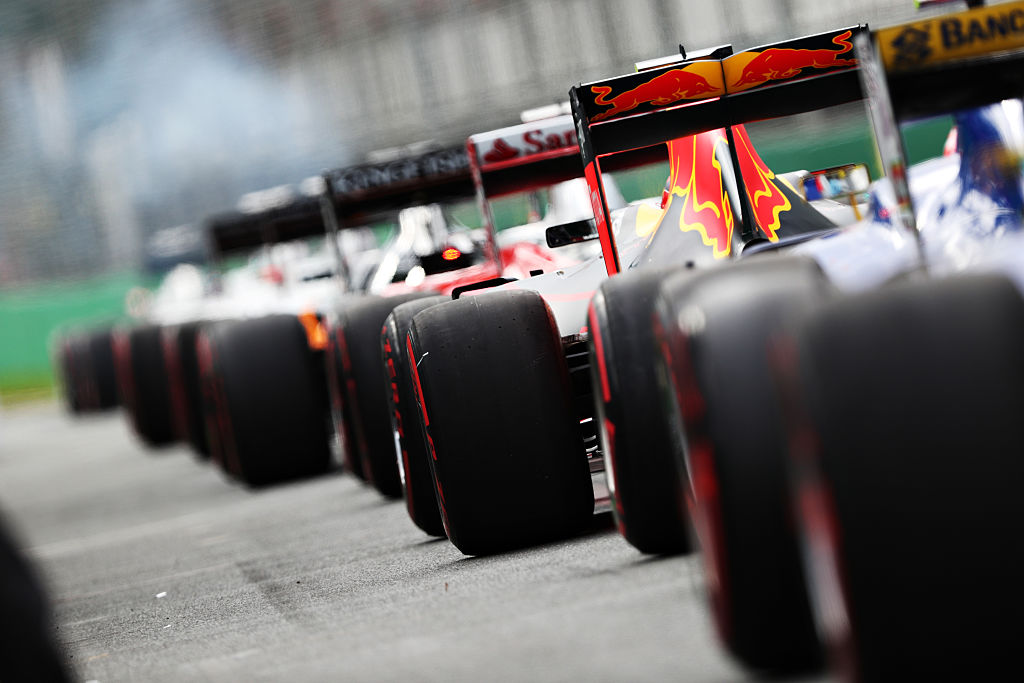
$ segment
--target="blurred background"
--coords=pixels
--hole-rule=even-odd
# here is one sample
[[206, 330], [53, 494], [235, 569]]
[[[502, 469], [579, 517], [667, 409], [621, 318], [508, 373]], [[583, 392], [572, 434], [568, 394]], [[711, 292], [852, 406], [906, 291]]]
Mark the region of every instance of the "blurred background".
[[[676, 52], [679, 42], [694, 48], [730, 42], [740, 48], [860, 22], [879, 26], [911, 18], [914, 4], [903, 0], [866, 0], [858, 5], [804, 0], [354, 0], [5, 0], [0, 7], [0, 403], [48, 395], [53, 381], [46, 341], [59, 325], [122, 315], [126, 291], [137, 285], [152, 285], [173, 262], [206, 258], [201, 225], [206, 215], [232, 207], [243, 193], [298, 180], [327, 168], [362, 161], [371, 150], [425, 140], [454, 143], [471, 134], [514, 123], [520, 110], [563, 100], [571, 84], [631, 71], [633, 62]], [[771, 164], [793, 146], [805, 147], [808, 137], [774, 140], [763, 153]], [[922, 141], [924, 153], [938, 153], [945, 130], [934, 130]], [[863, 148], [864, 129], [833, 134]]]

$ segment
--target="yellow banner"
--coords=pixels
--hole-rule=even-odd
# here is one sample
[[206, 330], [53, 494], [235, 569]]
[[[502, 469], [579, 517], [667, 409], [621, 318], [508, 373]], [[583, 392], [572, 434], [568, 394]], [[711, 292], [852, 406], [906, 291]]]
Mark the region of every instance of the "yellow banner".
[[1024, 1], [979, 8], [945, 16], [936, 17], [880, 30], [875, 33], [886, 70], [890, 72], [907, 71], [964, 58], [981, 56], [1024, 47]]

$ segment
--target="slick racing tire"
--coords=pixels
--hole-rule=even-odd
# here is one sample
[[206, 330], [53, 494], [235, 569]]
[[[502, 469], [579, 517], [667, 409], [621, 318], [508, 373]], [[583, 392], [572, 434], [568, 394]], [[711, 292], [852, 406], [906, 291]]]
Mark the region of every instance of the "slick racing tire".
[[54, 638], [49, 605], [36, 574], [19, 551], [4, 524], [0, 523], [0, 615], [0, 658], [3, 662], [3, 679], [13, 681], [37, 681], [60, 682], [72, 680], [64, 655]]
[[1020, 585], [1024, 561], [1018, 542], [1024, 532], [1024, 419], [1024, 300], [1013, 282], [999, 275], [982, 275], [927, 282], [904, 282], [834, 303], [811, 317], [797, 334], [795, 366], [802, 416], [795, 426], [791, 456], [801, 528], [815, 601], [834, 659], [859, 680], [998, 680], [1019, 666], [1018, 632], [1006, 626], [1024, 620], [1024, 597]]
[[86, 412], [87, 404], [85, 388], [85, 379], [82, 375], [84, 367], [83, 337], [79, 334], [70, 333], [62, 337], [57, 348], [57, 364], [60, 380], [61, 391], [67, 410], [74, 415]]
[[360, 479], [366, 480], [363, 464], [357, 448], [352, 409], [348, 401], [346, 384], [351, 376], [351, 368], [344, 365], [350, 361], [347, 351], [343, 347], [344, 339], [336, 325], [332, 324], [328, 326], [328, 345], [326, 351], [326, 366], [331, 416], [335, 437], [340, 453], [340, 458], [344, 469]]
[[681, 486], [673, 456], [670, 425], [662, 408], [657, 387], [654, 334], [651, 322], [654, 304], [660, 284], [668, 272], [662, 269], [644, 269], [624, 273], [603, 283], [592, 299], [588, 317], [590, 333], [590, 367], [599, 430], [616, 523], [625, 539], [642, 552], [654, 554], [675, 554], [689, 551], [688, 520], [684, 512]]
[[118, 330], [115, 334], [115, 364], [117, 368], [117, 380], [121, 403], [124, 407], [136, 434], [147, 444], [154, 447], [170, 444], [176, 440], [172, 419], [168, 379], [163, 356], [161, 327], [157, 325], [144, 325]]
[[112, 328], [106, 328], [94, 330], [86, 335], [90, 373], [95, 389], [95, 402], [93, 406], [95, 410], [103, 411], [115, 408], [118, 404], [118, 397], [112, 337]]
[[58, 347], [57, 361], [62, 391], [68, 410], [74, 414], [108, 410], [117, 406], [118, 401], [111, 332], [110, 327], [98, 330], [77, 332], [63, 337]]
[[386, 319], [382, 333], [383, 353], [390, 390], [387, 395], [396, 453], [407, 510], [413, 522], [426, 533], [435, 536], [444, 536], [445, 532], [438, 505], [429, 461], [430, 457], [419, 420], [411, 371], [409, 367], [407, 337], [412, 318], [423, 309], [451, 300], [445, 295], [414, 300], [395, 307]]
[[568, 537], [584, 530], [592, 518], [595, 500], [587, 459], [574, 406], [567, 365], [555, 322], [544, 300], [533, 291], [496, 291], [466, 297], [426, 309], [413, 318], [409, 334], [412, 356], [410, 360], [426, 442], [431, 451], [431, 464], [438, 500], [449, 540], [466, 555], [483, 555]]
[[197, 322], [188, 322], [183, 324], [166, 327], [163, 332], [164, 359], [167, 370], [175, 431], [179, 438], [187, 442], [198, 457], [205, 458], [209, 457], [209, 450], [204, 423], [199, 376], [198, 359], [196, 348], [197, 337], [201, 323]]
[[344, 386], [352, 420], [352, 430], [365, 477], [382, 495], [391, 498], [401, 498], [403, 494], [396, 457], [387, 397], [390, 386], [386, 373], [381, 348], [381, 330], [388, 315], [394, 307], [405, 302], [434, 295], [433, 293], [417, 292], [390, 297], [366, 296], [340, 310], [337, 323], [338, 342], [343, 354]]
[[832, 289], [815, 261], [772, 255], [694, 274], [678, 272], [663, 283], [657, 310], [665, 375], [676, 394], [676, 411], [670, 416], [685, 455], [681, 467], [691, 483], [691, 513], [707, 574], [709, 596], [716, 628], [727, 649], [749, 668], [779, 674], [813, 671], [822, 667], [823, 659], [806, 590], [796, 532], [792, 525], [782, 413], [769, 359], [770, 345], [793, 317], [820, 303]]
[[201, 331], [198, 344], [199, 364], [211, 454], [227, 473], [254, 487], [263, 486], [326, 473], [331, 464], [327, 393], [322, 351], [312, 349], [305, 329], [296, 316], [280, 314], [253, 319], [207, 324]]

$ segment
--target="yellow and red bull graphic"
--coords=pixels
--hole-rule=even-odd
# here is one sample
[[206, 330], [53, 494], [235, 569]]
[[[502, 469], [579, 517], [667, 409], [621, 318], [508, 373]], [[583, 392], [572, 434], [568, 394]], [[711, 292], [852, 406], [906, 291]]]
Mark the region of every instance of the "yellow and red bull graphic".
[[630, 113], [642, 113], [647, 110], [693, 100], [706, 99], [722, 95], [725, 91], [720, 62], [716, 61], [698, 61], [662, 72], [652, 78], [618, 94], [613, 94], [613, 87], [609, 85], [593, 85], [590, 92], [596, 96], [593, 100], [594, 105], [609, 108], [590, 117], [591, 124]]
[[792, 205], [776, 179], [775, 175], [758, 154], [743, 125], [733, 126], [733, 138], [735, 142], [736, 154], [756, 226], [768, 240], [775, 242], [778, 238], [778, 231], [781, 224], [781, 213], [791, 209]]
[[767, 83], [824, 73], [856, 66], [852, 41], [853, 29], [848, 29], [832, 37], [827, 47], [813, 48], [772, 47], [738, 53], [724, 60], [723, 65], [727, 90], [731, 93], [741, 92]]
[[662, 230], [675, 224], [681, 232], [695, 232], [700, 235], [703, 244], [711, 248], [716, 259], [730, 256], [734, 219], [723, 178], [721, 165], [715, 154], [716, 144], [726, 139], [724, 128], [673, 140], [668, 143], [670, 164], [669, 199], [662, 220], [657, 229]]

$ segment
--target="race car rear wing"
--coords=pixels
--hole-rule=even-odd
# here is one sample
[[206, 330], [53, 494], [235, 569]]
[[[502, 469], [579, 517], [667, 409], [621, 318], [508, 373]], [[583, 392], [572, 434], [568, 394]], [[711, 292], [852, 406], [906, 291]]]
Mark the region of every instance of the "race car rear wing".
[[[572, 116], [567, 114], [533, 121], [470, 136], [466, 145], [481, 211], [487, 220], [495, 258], [500, 258], [489, 201], [506, 195], [534, 190], [583, 176], [576, 130]], [[665, 159], [661, 150], [640, 150], [636, 153], [620, 155], [615, 166], [607, 170], [617, 170]], [[549, 246], [559, 246], [556, 242], [549, 241]], [[567, 239], [566, 243], [581, 240]]]
[[[610, 79], [577, 85], [570, 90], [570, 101], [579, 137], [580, 154], [591, 193], [599, 232], [606, 232], [611, 221], [600, 179], [615, 155], [661, 144], [685, 136], [724, 127], [731, 136], [731, 126], [757, 120], [785, 116], [855, 101], [862, 97], [852, 39], [867, 28], [859, 25], [733, 53], [730, 46], [719, 48], [698, 59], [690, 59]], [[613, 240], [607, 240], [605, 259], [611, 273], [620, 270]], [[744, 232], [752, 236], [751, 211], [744, 207]], [[733, 164], [738, 179], [743, 177], [734, 155]]]
[[[475, 182], [485, 198], [492, 199], [518, 192], [524, 192], [583, 176], [583, 169], [575, 124], [571, 114], [517, 125], [471, 136], [466, 143]], [[609, 170], [620, 170], [666, 158], [662, 152], [640, 150], [616, 160]]]
[[1024, 96], [1024, 1], [988, 6], [945, 16], [935, 17], [877, 30], [871, 35], [885, 73], [894, 114], [899, 119], [920, 118]]
[[213, 253], [218, 256], [264, 245], [321, 235], [339, 228], [361, 226], [413, 205], [472, 198], [474, 190], [466, 151], [461, 145], [375, 163], [369, 163], [327, 171], [322, 176], [310, 179], [298, 187], [285, 186], [246, 195], [236, 210], [216, 215], [207, 220], [207, 232]]
[[473, 135], [468, 138], [467, 147], [472, 173], [478, 189], [488, 199], [512, 193], [523, 192], [582, 176], [583, 170], [579, 157], [577, 138], [572, 115], [563, 115]]
[[1024, 96], [1024, 1], [987, 7], [980, 7], [947, 16], [929, 18], [879, 30], [869, 35], [859, 36], [855, 42], [857, 56], [861, 64], [860, 74], [868, 101], [874, 135], [885, 171], [892, 185], [898, 208], [892, 219], [917, 240], [921, 264], [926, 262], [907, 180], [907, 157], [899, 130], [899, 121], [949, 113]]
[[489, 200], [513, 193], [530, 191], [582, 176], [582, 167], [579, 160], [577, 140], [572, 117], [564, 115], [524, 123], [470, 136], [466, 144], [479, 207], [487, 225], [491, 256], [498, 270], [502, 269], [501, 255], [498, 247], [496, 227]]
[[260, 207], [254, 206], [221, 213], [208, 218], [206, 222], [207, 239], [213, 256], [220, 257], [235, 252], [251, 250], [263, 245], [298, 239], [323, 232], [323, 225], [320, 209], [320, 199], [316, 196], [295, 194], [282, 199], [277, 203]]
[[474, 197], [474, 187], [471, 175], [469, 159], [464, 146], [460, 145], [377, 163], [370, 163], [327, 171], [322, 175], [326, 194], [340, 227], [363, 224], [410, 206], [470, 198]]

